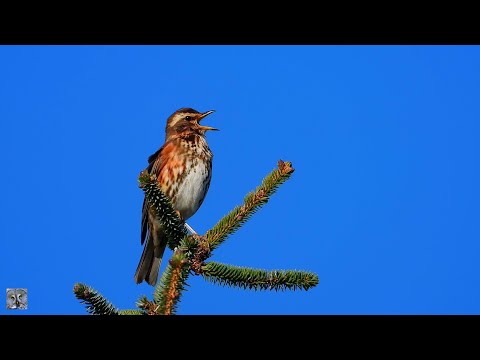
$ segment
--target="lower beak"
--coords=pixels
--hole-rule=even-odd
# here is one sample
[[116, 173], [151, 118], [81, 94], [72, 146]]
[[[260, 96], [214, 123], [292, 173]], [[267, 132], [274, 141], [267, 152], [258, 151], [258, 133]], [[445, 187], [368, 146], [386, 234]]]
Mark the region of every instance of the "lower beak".
[[[213, 130], [218, 131], [219, 129], [207, 126], [205, 126], [199, 125], [198, 127], [199, 129], [204, 131]], [[199, 121], [206, 117], [216, 111], [214, 110], [210, 110], [202, 114], [201, 115], [199, 118]]]
[[203, 126], [199, 125], [198, 128], [199, 129], [205, 131], [212, 130], [219, 131], [219, 129], [207, 126]]

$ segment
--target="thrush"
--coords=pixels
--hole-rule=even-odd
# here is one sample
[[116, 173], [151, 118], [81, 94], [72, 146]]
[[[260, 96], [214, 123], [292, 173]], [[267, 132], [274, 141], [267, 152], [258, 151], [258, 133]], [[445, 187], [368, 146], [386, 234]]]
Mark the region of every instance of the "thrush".
[[[201, 113], [191, 108], [181, 108], [174, 112], [167, 120], [165, 142], [157, 151], [148, 158], [147, 172], [156, 177], [159, 187], [170, 200], [173, 206], [183, 221], [187, 220], [194, 215], [202, 204], [209, 189], [212, 173], [212, 161], [213, 155], [207, 143], [205, 135], [208, 130], [219, 130], [208, 126], [200, 125], [200, 121], [215, 111], [213, 110]], [[141, 233], [141, 244], [144, 244], [144, 249], [134, 276], [135, 282], [138, 284], [144, 281], [153, 286], [157, 283], [158, 274], [167, 243], [167, 239], [153, 209], [148, 204], [148, 200], [144, 198], [142, 210]], [[186, 222], [184, 223], [189, 231], [194, 233], [193, 229]]]

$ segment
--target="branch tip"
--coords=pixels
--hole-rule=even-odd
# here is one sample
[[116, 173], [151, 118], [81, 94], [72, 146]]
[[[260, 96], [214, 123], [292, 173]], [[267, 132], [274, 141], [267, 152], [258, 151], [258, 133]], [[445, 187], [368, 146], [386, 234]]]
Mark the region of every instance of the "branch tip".
[[147, 170], [142, 170], [139, 175], [138, 178], [139, 184], [139, 188], [143, 188], [150, 183], [156, 181], [156, 177], [155, 176], [150, 174]]
[[295, 169], [290, 166], [292, 165], [290, 161], [284, 162], [282, 159], [278, 160], [278, 167], [279, 171], [283, 174], [287, 174], [292, 173]]

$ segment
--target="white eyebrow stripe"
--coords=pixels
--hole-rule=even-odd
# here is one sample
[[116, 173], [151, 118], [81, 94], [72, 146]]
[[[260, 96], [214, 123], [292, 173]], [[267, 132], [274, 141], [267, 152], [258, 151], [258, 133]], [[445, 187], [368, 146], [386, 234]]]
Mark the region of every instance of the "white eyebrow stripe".
[[179, 113], [174, 115], [170, 124], [170, 126], [174, 126], [177, 122], [183, 119], [187, 116], [189, 116], [194, 117], [198, 115], [198, 113]]

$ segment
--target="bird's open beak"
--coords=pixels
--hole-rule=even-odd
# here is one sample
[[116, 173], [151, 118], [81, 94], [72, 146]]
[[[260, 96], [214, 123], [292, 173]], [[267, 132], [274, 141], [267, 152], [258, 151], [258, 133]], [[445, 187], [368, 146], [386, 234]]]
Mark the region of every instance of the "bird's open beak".
[[[207, 126], [199, 125], [198, 127], [199, 129], [204, 131], [213, 130], [218, 131], [219, 129]], [[207, 116], [216, 111], [214, 110], [210, 110], [206, 112], [201, 114], [198, 121], [200, 121]]]

